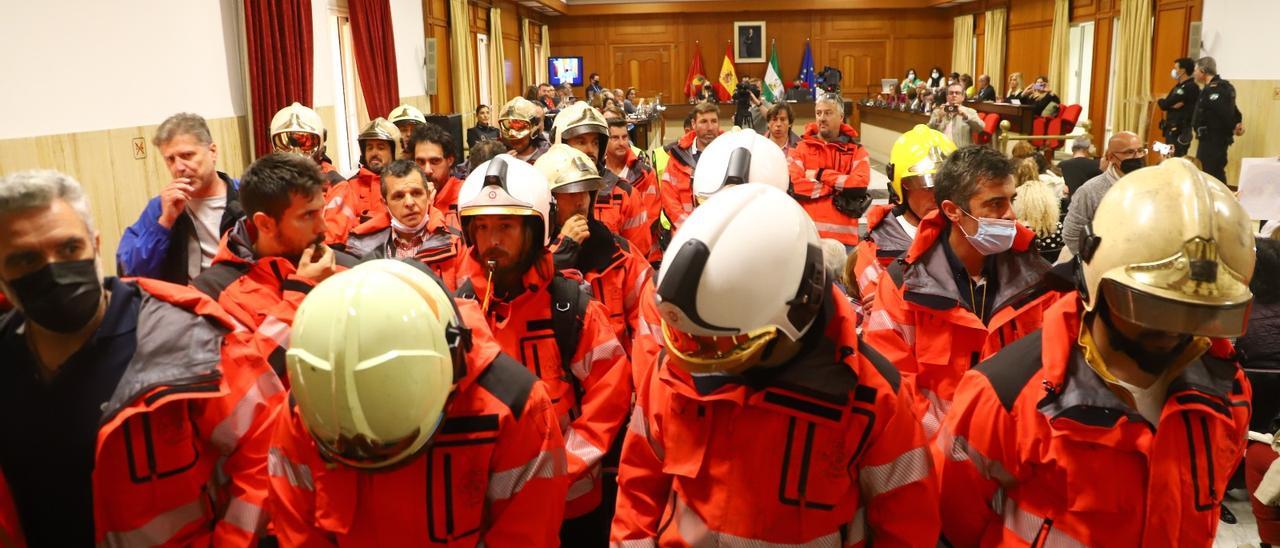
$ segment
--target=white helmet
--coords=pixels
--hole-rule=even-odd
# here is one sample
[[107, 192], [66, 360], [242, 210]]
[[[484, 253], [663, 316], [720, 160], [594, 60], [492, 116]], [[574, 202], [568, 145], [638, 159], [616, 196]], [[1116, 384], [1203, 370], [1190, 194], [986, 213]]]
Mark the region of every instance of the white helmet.
[[543, 174], [533, 166], [512, 156], [503, 154], [479, 165], [468, 175], [461, 188], [458, 195], [459, 215], [464, 225], [464, 235], [470, 238], [465, 226], [471, 217], [483, 215], [510, 215], [529, 216], [535, 221], [531, 225], [542, 233], [535, 235], [534, 241], [541, 241], [544, 247], [550, 243], [549, 217], [552, 199], [547, 180]]
[[674, 235], [658, 275], [656, 293], [666, 346], [676, 364], [692, 372], [736, 372], [753, 365], [768, 342], [780, 334], [797, 342], [818, 316], [828, 284], [820, 241], [815, 226], [803, 208], [783, 191], [763, 184], [727, 187], [694, 211]]
[[302, 421], [326, 458], [351, 467], [367, 469], [384, 468], [405, 460], [427, 445], [441, 422], [453, 385], [465, 370], [463, 351], [468, 338], [452, 300], [439, 281], [411, 265], [393, 260], [376, 260], [336, 274], [315, 287], [299, 307], [294, 321], [287, 358], [287, 368]]
[[701, 203], [726, 186], [747, 183], [761, 183], [786, 191], [789, 185], [789, 175], [786, 155], [778, 145], [753, 131], [740, 130], [722, 134], [708, 145], [698, 161], [698, 168], [694, 172], [692, 185], [695, 202]]

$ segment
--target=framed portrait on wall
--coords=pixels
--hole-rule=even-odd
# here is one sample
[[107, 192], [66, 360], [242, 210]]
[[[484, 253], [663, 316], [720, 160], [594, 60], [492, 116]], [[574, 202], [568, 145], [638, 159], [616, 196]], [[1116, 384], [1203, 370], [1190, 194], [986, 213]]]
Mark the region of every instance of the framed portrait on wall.
[[747, 21], [743, 22], [734, 22], [734, 28], [735, 62], [742, 63], [765, 62], [766, 25], [765, 21]]

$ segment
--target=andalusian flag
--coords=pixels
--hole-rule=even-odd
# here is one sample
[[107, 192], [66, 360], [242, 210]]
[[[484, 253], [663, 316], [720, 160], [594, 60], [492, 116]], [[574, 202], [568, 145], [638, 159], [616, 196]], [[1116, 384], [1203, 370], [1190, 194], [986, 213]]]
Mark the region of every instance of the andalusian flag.
[[737, 88], [738, 81], [733, 63], [732, 48], [732, 42], [726, 44], [726, 51], [718, 79], [715, 85], [715, 90], [719, 98], [720, 102], [727, 102], [731, 100], [733, 92]]
[[777, 52], [775, 43], [771, 41], [771, 52], [769, 62], [766, 73], [764, 77], [764, 85], [762, 92], [764, 100], [770, 103], [778, 103], [785, 99], [785, 86], [780, 77], [780, 72]]

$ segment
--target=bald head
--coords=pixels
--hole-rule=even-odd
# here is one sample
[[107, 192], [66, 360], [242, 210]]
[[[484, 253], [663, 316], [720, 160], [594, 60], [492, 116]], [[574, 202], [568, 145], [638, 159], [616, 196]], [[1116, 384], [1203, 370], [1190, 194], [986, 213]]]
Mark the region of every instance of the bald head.
[[1143, 158], [1145, 154], [1142, 141], [1135, 133], [1125, 131], [1114, 134], [1109, 140], [1105, 152], [1105, 159], [1109, 166], [1122, 171], [1121, 164], [1124, 160]]

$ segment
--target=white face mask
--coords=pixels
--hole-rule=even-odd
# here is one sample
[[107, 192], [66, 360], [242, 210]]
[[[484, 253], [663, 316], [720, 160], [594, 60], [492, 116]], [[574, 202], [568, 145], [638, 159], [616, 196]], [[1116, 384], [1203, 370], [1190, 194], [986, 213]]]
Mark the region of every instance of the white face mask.
[[403, 224], [393, 216], [391, 216], [391, 224], [394, 230], [403, 234], [416, 234], [424, 228], [428, 223], [430, 219], [430, 216], [424, 212], [422, 218], [416, 226], [409, 226]]
[[1017, 221], [987, 218], [977, 218], [962, 210], [965, 215], [976, 220], [979, 224], [977, 232], [971, 235], [964, 231], [963, 227], [957, 223], [971, 245], [981, 254], [985, 256], [997, 254], [1011, 249], [1016, 235], [1016, 225]]
[[1180, 75], [1179, 71], [1177, 69], [1173, 69], [1172, 71], [1171, 69], [1171, 77], [1176, 80], [1179, 79]]

